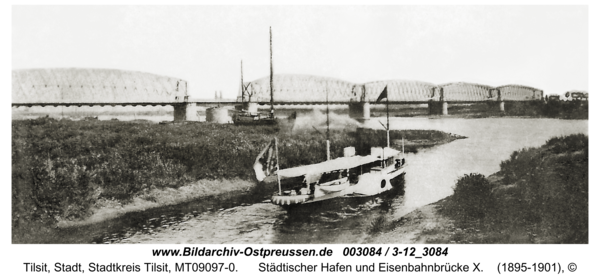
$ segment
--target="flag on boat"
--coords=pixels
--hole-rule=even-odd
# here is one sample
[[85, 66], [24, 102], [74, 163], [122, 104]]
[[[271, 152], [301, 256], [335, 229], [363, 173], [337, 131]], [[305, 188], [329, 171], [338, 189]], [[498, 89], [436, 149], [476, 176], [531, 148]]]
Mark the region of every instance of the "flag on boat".
[[376, 102], [377, 103], [384, 99], [384, 98], [388, 98], [387, 88], [387, 84], [377, 99]]
[[275, 141], [271, 141], [261, 152], [257, 157], [253, 166], [257, 180], [260, 182], [264, 180], [268, 176], [275, 173], [277, 169], [275, 149]]

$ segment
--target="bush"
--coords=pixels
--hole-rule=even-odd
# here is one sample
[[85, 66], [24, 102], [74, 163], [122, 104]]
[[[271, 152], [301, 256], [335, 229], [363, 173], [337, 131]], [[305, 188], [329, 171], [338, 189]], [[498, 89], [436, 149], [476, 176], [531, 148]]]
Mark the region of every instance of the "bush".
[[33, 180], [33, 200], [38, 208], [45, 214], [55, 218], [61, 217], [69, 219], [84, 217], [86, 216], [90, 207], [94, 203], [93, 188], [89, 187], [91, 176], [90, 172], [83, 166], [79, 165], [75, 159], [69, 160], [60, 159], [54, 160], [43, 160], [36, 158], [31, 162], [38, 163], [30, 168], [31, 176]]
[[588, 136], [581, 134], [550, 138], [541, 148], [530, 148], [513, 152], [509, 160], [501, 162], [501, 173], [504, 177], [504, 183], [516, 183], [516, 187], [520, 194], [518, 198], [527, 207], [518, 213], [518, 219], [541, 224], [543, 228], [552, 229], [559, 237], [560, 242], [575, 243], [587, 243], [588, 237], [588, 209], [589, 205], [588, 180]]
[[453, 203], [455, 205], [455, 209], [461, 214], [468, 217], [485, 217], [486, 209], [493, 206], [492, 191], [492, 187], [490, 183], [484, 175], [472, 173], [468, 175], [465, 175], [458, 180], [454, 188]]
[[511, 184], [516, 182], [521, 178], [526, 175], [530, 174], [536, 167], [535, 165], [531, 165], [531, 162], [540, 157], [541, 155], [539, 150], [534, 148], [526, 148], [516, 151], [511, 154], [510, 159], [501, 162], [500, 166], [503, 177], [503, 182], [506, 184]]
[[[565, 242], [574, 243], [588, 243], [589, 193], [588, 178], [588, 152], [586, 147], [585, 152], [568, 155], [561, 158], [558, 165], [553, 169], [559, 180], [562, 186], [556, 196], [551, 196], [549, 200], [548, 208], [554, 208], [555, 211], [545, 211], [544, 214], [553, 221], [553, 226], [562, 228], [569, 233], [565, 238]], [[552, 214], [558, 212], [562, 213], [563, 219], [554, 219]]]
[[388, 223], [386, 218], [384, 217], [386, 216], [378, 216], [378, 217], [371, 221], [370, 225], [368, 227], [368, 232], [372, 234], [375, 234], [383, 232], [386, 227]]
[[568, 152], [574, 152], [586, 149], [588, 148], [588, 137], [585, 135], [580, 133], [566, 136], [556, 137], [549, 139], [543, 147], [549, 148], [554, 154], [558, 154]]

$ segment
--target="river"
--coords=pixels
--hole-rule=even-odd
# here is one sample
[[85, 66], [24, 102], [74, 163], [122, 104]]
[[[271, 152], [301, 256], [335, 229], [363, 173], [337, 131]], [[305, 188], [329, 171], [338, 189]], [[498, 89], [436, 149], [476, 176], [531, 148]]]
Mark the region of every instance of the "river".
[[[369, 230], [379, 224], [398, 219], [418, 207], [434, 202], [451, 194], [453, 185], [460, 176], [470, 173], [492, 174], [498, 171], [501, 161], [508, 159], [512, 152], [523, 148], [540, 146], [551, 137], [576, 133], [588, 134], [588, 120], [578, 120], [499, 118], [471, 119], [443, 118], [433, 119], [423, 118], [390, 118], [391, 129], [432, 129], [462, 135], [468, 138], [421, 150], [417, 153], [406, 155], [408, 165], [405, 178], [405, 194], [363, 201], [344, 200], [324, 208], [313, 209], [309, 211], [289, 213], [267, 201], [267, 194], [227, 197], [218, 199], [202, 200], [137, 213], [133, 213], [83, 229], [66, 229], [64, 234], [74, 236], [67, 243], [186, 243], [198, 244], [235, 243], [362, 243], [368, 235]], [[379, 119], [373, 119], [363, 124], [368, 127], [380, 129]]]

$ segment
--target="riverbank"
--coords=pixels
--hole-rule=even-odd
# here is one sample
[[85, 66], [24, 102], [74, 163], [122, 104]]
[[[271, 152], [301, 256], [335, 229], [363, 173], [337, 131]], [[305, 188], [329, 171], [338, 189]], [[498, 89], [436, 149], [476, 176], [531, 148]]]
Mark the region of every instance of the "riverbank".
[[[114, 199], [103, 198], [98, 200], [90, 211], [91, 215], [83, 219], [71, 220], [59, 219], [56, 227], [63, 228], [77, 226], [83, 226], [119, 217], [127, 213], [143, 211], [150, 209], [179, 204], [195, 200], [222, 195], [235, 196], [244, 196], [259, 192], [270, 192], [267, 190], [262, 190], [262, 185], [257, 185], [256, 181], [252, 180], [244, 180], [237, 178], [233, 179], [219, 179], [213, 180], [205, 179], [177, 188], [149, 189], [135, 196], [131, 199], [125, 202]], [[404, 141], [406, 152], [416, 152], [422, 148], [427, 148], [448, 143], [458, 139], [463, 139], [467, 137], [458, 135], [434, 131], [409, 131], [404, 133], [409, 140]], [[397, 139], [392, 142], [394, 147], [400, 149], [403, 141]]]
[[[495, 101], [480, 103], [448, 104], [448, 115], [430, 115], [428, 105], [390, 105], [390, 114], [396, 117], [417, 117], [440, 118], [493, 118], [508, 117], [531, 118], [547, 118], [570, 119], [588, 119], [589, 113], [588, 109], [589, 105], [587, 101], [561, 101], [551, 100], [546, 102], [538, 100], [522, 102], [518, 102], [504, 101], [504, 111], [500, 111], [499, 104]], [[371, 108], [371, 115], [374, 117], [383, 117], [387, 114], [385, 107], [380, 106]]]
[[[262, 148], [275, 137], [279, 138], [280, 167], [287, 168], [322, 161], [325, 154], [322, 135], [317, 134], [311, 129], [292, 133], [273, 127], [242, 127], [225, 124], [190, 123], [168, 126], [158, 124], [92, 120], [82, 121], [61, 120], [43, 118], [32, 120], [13, 120], [12, 157], [12, 209], [13, 243], [36, 243], [37, 237], [28, 237], [32, 231], [38, 236], [43, 235], [46, 229], [83, 226], [113, 218], [128, 213], [176, 204], [224, 193], [241, 193], [255, 186], [252, 164]], [[385, 145], [385, 131], [362, 129], [358, 134], [355, 128], [332, 130], [331, 149], [333, 158], [342, 156], [344, 147], [355, 146], [360, 155], [361, 148]], [[390, 131], [392, 141], [404, 138], [410, 145], [406, 152], [415, 152], [421, 147], [441, 144], [462, 138], [456, 135], [432, 130]], [[321, 127], [325, 120], [317, 120], [313, 126]]]
[[[98, 243], [95, 239], [113, 226], [117, 226], [113, 221], [120, 223], [148, 215], [157, 215], [156, 212], [169, 211], [168, 209], [177, 208], [189, 203], [202, 203], [204, 211], [216, 211], [223, 208], [232, 207], [255, 202], [262, 200], [267, 190], [261, 189], [253, 181], [235, 180], [202, 180], [177, 188], [155, 189], [136, 196], [127, 202], [122, 202], [112, 199], [99, 199], [90, 210], [92, 214], [86, 218], [71, 220], [62, 219], [52, 220], [31, 220], [25, 221], [21, 220], [19, 226], [13, 229], [13, 244], [47, 243], [58, 244]], [[82, 236], [72, 233], [80, 231], [87, 232], [87, 236]], [[189, 215], [197, 215], [201, 213], [189, 213]], [[117, 241], [112, 237], [110, 243]], [[110, 240], [104, 240], [100, 243], [106, 243]], [[69, 233], [66, 238], [64, 233]], [[202, 209], [196, 207], [196, 211]], [[158, 222], [165, 222], [159, 219]]]
[[198, 199], [212, 197], [225, 194], [236, 195], [248, 193], [250, 189], [256, 186], [255, 182], [247, 180], [234, 179], [230, 180], [225, 179], [219, 180], [205, 180], [205, 179], [177, 188], [153, 189], [145, 192], [134, 197], [128, 202], [123, 203], [113, 199], [102, 199], [97, 202], [91, 210], [92, 214], [87, 218], [79, 220], [59, 220], [56, 227], [63, 228], [77, 226], [83, 226], [119, 217], [127, 213], [136, 212], [188, 202]]
[[[531, 237], [538, 236], [529, 229], [523, 228], [507, 230], [496, 232], [488, 232], [478, 219], [474, 219], [467, 221], [462, 221], [455, 219], [443, 211], [450, 205], [453, 197], [449, 196], [436, 202], [420, 207], [399, 219], [390, 223], [385, 227], [384, 232], [376, 234], [367, 239], [364, 243], [387, 244], [395, 243], [404, 244], [472, 244], [497, 243], [492, 238], [499, 234], [503, 236], [503, 243], [553, 243], [551, 239], [542, 240], [538, 238], [536, 242]], [[498, 184], [500, 177], [498, 173], [489, 176], [488, 180], [494, 184]], [[495, 188], [506, 188], [511, 186], [498, 185]]]
[[[578, 134], [564, 137], [554, 137], [541, 147], [516, 151], [509, 160], [502, 162], [501, 171], [485, 178], [486, 182], [482, 182], [477, 174], [466, 175], [459, 180], [454, 194], [431, 204], [420, 207], [398, 220], [386, 224], [381, 231], [368, 238], [364, 243], [400, 243], [407, 244], [422, 243], [445, 244], [488, 244], [492, 243], [511, 244], [515, 243], [524, 244], [588, 243], [588, 137]], [[459, 182], [471, 189], [471, 193], [464, 199], [464, 193], [457, 194]], [[472, 193], [487, 188], [489, 192]], [[468, 183], [477, 181], [476, 185]]]

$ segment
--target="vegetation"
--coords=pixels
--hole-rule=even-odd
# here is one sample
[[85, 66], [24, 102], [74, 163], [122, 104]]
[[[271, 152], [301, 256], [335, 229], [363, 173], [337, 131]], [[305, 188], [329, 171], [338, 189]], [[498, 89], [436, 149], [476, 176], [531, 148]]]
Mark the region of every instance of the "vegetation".
[[546, 102], [541, 101], [523, 102], [507, 102], [505, 106], [506, 112], [508, 115], [517, 116], [523, 116], [546, 117], [552, 118], [575, 119], [588, 119], [588, 101], [569, 101], [569, 102], [554, 100], [550, 100]]
[[[154, 189], [176, 188], [201, 179], [231, 179], [254, 180], [252, 166], [260, 150], [276, 136], [279, 140], [280, 166], [286, 168], [325, 160], [325, 148], [323, 136], [315, 133], [292, 135], [275, 127], [250, 127], [203, 123], [189, 123], [165, 125], [114, 121], [76, 121], [42, 118], [33, 120], [15, 120], [12, 124], [12, 169], [13, 229], [31, 220], [44, 221], [51, 225], [60, 220], [76, 220], [90, 216], [95, 203], [102, 199], [126, 203], [136, 197], [142, 197]], [[343, 148], [347, 146], [385, 146], [385, 131], [363, 130], [365, 137], [358, 137], [357, 131], [337, 131], [332, 134], [332, 157], [343, 156]], [[393, 131], [391, 137], [422, 138], [443, 137], [444, 133], [428, 131]]]
[[485, 217], [486, 211], [489, 208], [493, 206], [492, 190], [492, 186], [484, 175], [472, 173], [464, 176], [458, 180], [454, 188], [453, 202], [450, 207], [457, 214], [468, 218], [472, 217], [479, 218]]
[[[450, 142], [457, 139], [462, 139], [466, 137], [435, 130], [390, 130], [390, 145], [400, 150], [402, 144], [401, 139], [404, 139], [405, 145], [405, 152], [417, 152], [419, 148], [431, 146]], [[358, 154], [363, 155], [370, 153], [370, 147], [377, 146], [383, 146], [387, 145], [387, 138], [386, 131], [382, 130], [377, 130], [358, 128], [353, 136], [356, 140], [354, 144]]]
[[[491, 183], [480, 175], [473, 174], [464, 176], [458, 181], [454, 195], [442, 203], [442, 212], [457, 220], [459, 228], [467, 229], [477, 227], [482, 230], [482, 234], [470, 235], [470, 241], [480, 243], [588, 243], [589, 192], [588, 185], [588, 137], [581, 134], [560, 137], [554, 137], [538, 148], [529, 148], [514, 152], [509, 159], [501, 163], [500, 179]], [[459, 239], [465, 239], [465, 236], [453, 236]], [[477, 215], [464, 215], [465, 213]]]
[[537, 117], [569, 119], [588, 119], [588, 101], [567, 101], [549, 100], [546, 102], [539, 100], [520, 102], [505, 101], [505, 112], [500, 112], [498, 108], [498, 103], [494, 101], [465, 105], [458, 104], [449, 106], [448, 111], [449, 115], [464, 115], [472, 117], [516, 116], [523, 117]]
[[378, 217], [371, 221], [371, 222], [367, 229], [370, 234], [375, 234], [380, 233], [384, 231], [388, 225], [388, 223], [385, 217], [386, 216], [378, 216]]

